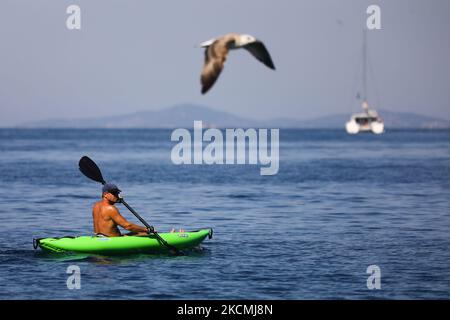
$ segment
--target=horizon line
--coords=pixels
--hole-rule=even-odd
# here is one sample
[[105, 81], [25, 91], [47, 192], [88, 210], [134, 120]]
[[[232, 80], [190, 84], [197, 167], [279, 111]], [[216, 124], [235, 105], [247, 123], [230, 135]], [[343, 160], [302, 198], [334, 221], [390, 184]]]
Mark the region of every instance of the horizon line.
[[[185, 106], [188, 107], [195, 107], [207, 109], [216, 112], [224, 113], [246, 120], [258, 122], [263, 122], [278, 121], [282, 120], [303, 122], [319, 120], [319, 119], [336, 116], [343, 116], [347, 114], [343, 112], [341, 113], [332, 113], [324, 115], [307, 118], [293, 118], [288, 116], [284, 116], [261, 119], [248, 118], [248, 117], [224, 110], [200, 104], [190, 103], [180, 103], [153, 110], [145, 109], [124, 113], [109, 115], [102, 115], [94, 116], [90, 118], [86, 117], [74, 118], [75, 117], [59, 118], [49, 118], [38, 120], [32, 120], [20, 123], [9, 125], [0, 125], [0, 128], [36, 128], [37, 123], [50, 121], [54, 122], [61, 121], [79, 121], [86, 120], [90, 121], [95, 120], [99, 120], [110, 117], [129, 116], [134, 114], [145, 113], [161, 112], [176, 108]], [[408, 114], [431, 118], [435, 120], [450, 122], [450, 119], [446, 118], [439, 118], [432, 115], [414, 112], [402, 111], [392, 111], [388, 109], [376, 109], [379, 113], [386, 112], [398, 114]], [[132, 127], [143, 129], [153, 128], [158, 129], [159, 127]], [[66, 127], [62, 126], [59, 128], [79, 128], [81, 127]], [[349, 117], [356, 112], [348, 113], [348, 115]], [[41, 128], [56, 128], [51, 126]], [[161, 127], [169, 129], [173, 127]], [[300, 127], [291, 127], [295, 129]], [[322, 127], [326, 129], [331, 127]], [[114, 127], [113, 129], [121, 127]]]

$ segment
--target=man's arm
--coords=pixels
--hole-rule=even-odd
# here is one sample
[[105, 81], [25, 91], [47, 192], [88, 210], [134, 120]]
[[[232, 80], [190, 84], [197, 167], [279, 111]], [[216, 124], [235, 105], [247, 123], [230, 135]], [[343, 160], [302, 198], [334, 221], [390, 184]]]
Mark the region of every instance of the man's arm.
[[147, 228], [139, 226], [127, 221], [119, 212], [117, 208], [111, 206], [111, 209], [108, 209], [108, 211], [109, 215], [114, 222], [118, 225], [127, 230], [133, 232], [147, 232]]

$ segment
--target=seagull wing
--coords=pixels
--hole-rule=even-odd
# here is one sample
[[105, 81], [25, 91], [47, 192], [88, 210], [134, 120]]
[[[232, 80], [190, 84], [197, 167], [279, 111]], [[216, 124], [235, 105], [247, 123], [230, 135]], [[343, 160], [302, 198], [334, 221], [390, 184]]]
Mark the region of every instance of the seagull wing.
[[260, 41], [256, 41], [248, 44], [242, 47], [244, 48], [250, 52], [254, 57], [271, 69], [275, 70], [275, 67], [272, 60], [270, 55], [264, 44]]
[[206, 48], [205, 53], [205, 63], [201, 74], [202, 94], [204, 94], [213, 86], [220, 74], [222, 70], [229, 51], [226, 41], [219, 39]]

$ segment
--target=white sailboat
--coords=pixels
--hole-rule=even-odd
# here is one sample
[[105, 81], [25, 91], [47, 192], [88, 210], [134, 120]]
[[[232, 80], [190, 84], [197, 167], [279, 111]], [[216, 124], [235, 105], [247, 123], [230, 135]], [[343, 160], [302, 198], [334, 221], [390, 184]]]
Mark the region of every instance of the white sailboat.
[[356, 134], [362, 132], [371, 132], [375, 134], [382, 134], [384, 131], [384, 123], [382, 119], [378, 114], [376, 110], [370, 109], [367, 97], [367, 57], [366, 30], [364, 33], [363, 56], [363, 85], [362, 106], [363, 112], [352, 115], [350, 120], [346, 124], [346, 129], [347, 133], [352, 134]]

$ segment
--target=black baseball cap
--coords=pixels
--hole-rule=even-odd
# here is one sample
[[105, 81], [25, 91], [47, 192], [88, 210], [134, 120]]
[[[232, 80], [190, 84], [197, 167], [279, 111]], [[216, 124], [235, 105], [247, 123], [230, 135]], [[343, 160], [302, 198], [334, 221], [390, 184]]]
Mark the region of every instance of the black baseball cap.
[[109, 182], [103, 185], [102, 191], [103, 193], [107, 192], [113, 194], [118, 194], [122, 191], [113, 183], [109, 183]]

